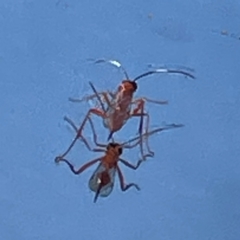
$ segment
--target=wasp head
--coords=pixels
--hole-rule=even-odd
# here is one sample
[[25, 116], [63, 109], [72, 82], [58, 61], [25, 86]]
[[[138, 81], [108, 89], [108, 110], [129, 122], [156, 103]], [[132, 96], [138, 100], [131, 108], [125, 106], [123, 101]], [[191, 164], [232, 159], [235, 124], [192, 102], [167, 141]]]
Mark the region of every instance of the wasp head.
[[136, 82], [128, 80], [123, 80], [122, 83], [123, 88], [127, 91], [135, 92], [137, 90], [137, 86]]
[[115, 152], [118, 152], [116, 153], [120, 156], [121, 155], [123, 150], [120, 144], [116, 143], [109, 143], [107, 147], [108, 152], [110, 150], [111, 150]]

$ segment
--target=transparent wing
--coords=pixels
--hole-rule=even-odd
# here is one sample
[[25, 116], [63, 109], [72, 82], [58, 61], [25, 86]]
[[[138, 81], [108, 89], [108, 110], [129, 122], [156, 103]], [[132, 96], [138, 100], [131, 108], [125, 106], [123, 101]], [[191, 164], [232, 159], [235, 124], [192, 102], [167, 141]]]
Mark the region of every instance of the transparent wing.
[[114, 186], [115, 175], [116, 173], [116, 168], [114, 167], [110, 169], [107, 170], [103, 164], [101, 162], [91, 177], [89, 181], [89, 187], [93, 192], [97, 192], [102, 181], [104, 181], [104, 183], [102, 183], [102, 186], [99, 192], [99, 196], [103, 197], [107, 197], [112, 191]]

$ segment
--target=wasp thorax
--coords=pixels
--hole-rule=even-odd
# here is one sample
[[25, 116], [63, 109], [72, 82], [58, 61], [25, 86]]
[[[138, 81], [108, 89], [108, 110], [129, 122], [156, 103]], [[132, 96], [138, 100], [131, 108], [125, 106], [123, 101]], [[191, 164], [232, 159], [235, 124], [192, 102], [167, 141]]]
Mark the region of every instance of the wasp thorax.
[[128, 80], [123, 80], [122, 83], [123, 84], [125, 89], [128, 90], [135, 92], [137, 90], [137, 86], [136, 82]]

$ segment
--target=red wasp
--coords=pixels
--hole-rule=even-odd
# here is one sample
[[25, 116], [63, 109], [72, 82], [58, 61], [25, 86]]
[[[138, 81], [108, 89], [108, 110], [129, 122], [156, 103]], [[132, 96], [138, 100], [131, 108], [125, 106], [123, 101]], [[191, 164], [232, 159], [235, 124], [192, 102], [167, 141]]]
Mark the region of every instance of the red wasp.
[[[144, 106], [145, 102], [149, 102], [159, 104], [167, 104], [167, 101], [162, 101], [152, 100], [144, 97], [133, 99], [133, 95], [137, 88], [137, 81], [142, 78], [154, 74], [159, 73], [180, 74], [194, 79], [195, 77], [191, 74], [187, 72], [180, 70], [171, 69], [163, 68], [159, 68], [142, 74], [131, 80], [130, 79], [126, 71], [118, 61], [112, 60], [101, 60], [103, 59], [95, 61], [95, 63], [103, 63], [101, 62], [109, 63], [121, 69], [124, 74], [126, 79], [122, 81], [118, 88], [116, 92], [105, 91], [105, 92], [98, 93], [92, 83], [90, 81], [89, 83], [91, 87], [95, 94], [86, 97], [80, 100], [71, 98], [68, 100], [75, 102], [97, 98], [102, 108], [91, 108], [86, 115], [80, 127], [77, 132], [76, 136], [68, 148], [61, 156], [62, 157], [66, 156], [80, 136], [83, 129], [86, 123], [90, 119], [90, 115], [93, 114], [99, 116], [103, 119], [103, 123], [105, 127], [109, 129], [110, 133], [109, 132], [108, 140], [110, 140], [114, 133], [120, 130], [127, 121], [129, 119], [133, 117], [140, 117], [140, 121], [138, 131], [141, 137], [143, 130], [143, 118], [146, 117], [146, 129], [148, 129], [149, 123], [149, 114], [144, 111]], [[140, 148], [141, 154], [143, 158], [148, 157], [152, 157], [154, 153], [150, 149], [147, 140], [146, 144], [149, 153], [145, 154], [144, 155], [142, 142], [141, 140], [140, 144]], [[103, 99], [107, 105], [107, 107], [104, 106]]]
[[[94, 202], [98, 201], [97, 200], [98, 196], [105, 197], [109, 196], [113, 189], [115, 176], [117, 171], [119, 179], [122, 192], [125, 191], [134, 186], [138, 190], [140, 190], [139, 186], [135, 183], [125, 184], [124, 177], [119, 166], [118, 167], [118, 162], [122, 163], [126, 166], [130, 168], [135, 170], [139, 167], [143, 160], [139, 160], [136, 165], [134, 165], [125, 160], [120, 157], [123, 151], [123, 148], [128, 149], [133, 148], [138, 145], [143, 138], [148, 138], [149, 136], [162, 131], [174, 128], [183, 127], [183, 124], [172, 124], [161, 127], [145, 133], [126, 142], [121, 144], [119, 143], [111, 142], [108, 144], [102, 144], [97, 142], [97, 135], [92, 121], [90, 118], [89, 122], [92, 129], [94, 142], [98, 148], [92, 149], [86, 139], [83, 135], [79, 136], [86, 146], [90, 151], [99, 152], [105, 152], [104, 155], [88, 162], [78, 169], [76, 170], [72, 164], [66, 159], [59, 157], [55, 158], [55, 162], [58, 163], [61, 161], [66, 163], [69, 167], [72, 172], [77, 175], [80, 174], [88, 168], [98, 162], [100, 162], [97, 168], [92, 175], [89, 181], [89, 188], [95, 193]], [[65, 117], [65, 119], [78, 133], [78, 129], [71, 120]]]

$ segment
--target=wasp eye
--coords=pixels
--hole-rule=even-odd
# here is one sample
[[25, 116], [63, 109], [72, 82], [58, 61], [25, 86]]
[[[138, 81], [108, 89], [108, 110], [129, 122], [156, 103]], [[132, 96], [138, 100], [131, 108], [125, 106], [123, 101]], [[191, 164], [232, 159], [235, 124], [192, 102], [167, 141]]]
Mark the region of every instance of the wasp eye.
[[122, 147], [119, 147], [118, 150], [119, 155], [121, 155], [123, 151]]
[[130, 82], [135, 92], [137, 89], [137, 83], [134, 81], [132, 81]]
[[114, 148], [114, 149], [118, 147], [120, 145], [117, 143], [109, 143], [107, 147], [107, 151], [108, 150], [112, 148]]
[[107, 146], [115, 148], [117, 145], [116, 143], [109, 143], [109, 145]]

